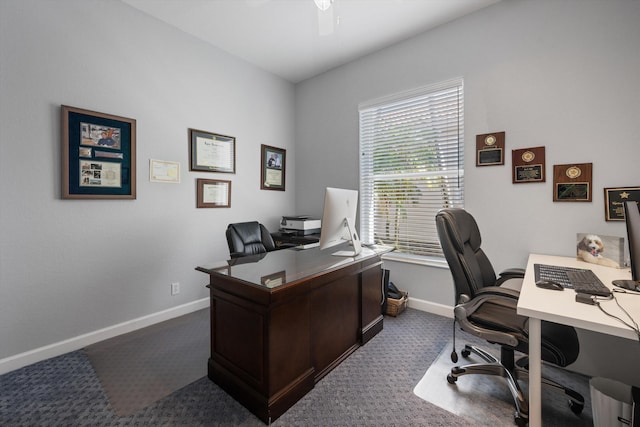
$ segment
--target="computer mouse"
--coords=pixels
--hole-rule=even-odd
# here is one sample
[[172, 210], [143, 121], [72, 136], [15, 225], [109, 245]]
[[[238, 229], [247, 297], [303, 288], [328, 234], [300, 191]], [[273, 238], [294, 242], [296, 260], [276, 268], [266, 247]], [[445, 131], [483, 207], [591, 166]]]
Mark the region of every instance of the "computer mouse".
[[550, 280], [540, 280], [536, 282], [536, 286], [545, 289], [557, 290], [561, 291], [565, 289], [564, 288], [560, 283]]

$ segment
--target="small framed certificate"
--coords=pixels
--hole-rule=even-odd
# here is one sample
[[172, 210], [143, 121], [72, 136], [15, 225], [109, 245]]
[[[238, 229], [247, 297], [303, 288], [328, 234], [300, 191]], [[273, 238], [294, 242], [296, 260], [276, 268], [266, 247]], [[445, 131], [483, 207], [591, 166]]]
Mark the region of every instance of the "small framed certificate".
[[180, 183], [180, 163], [178, 162], [165, 161], [150, 159], [150, 182]]
[[197, 179], [197, 208], [227, 208], [231, 207], [231, 181], [204, 179]]

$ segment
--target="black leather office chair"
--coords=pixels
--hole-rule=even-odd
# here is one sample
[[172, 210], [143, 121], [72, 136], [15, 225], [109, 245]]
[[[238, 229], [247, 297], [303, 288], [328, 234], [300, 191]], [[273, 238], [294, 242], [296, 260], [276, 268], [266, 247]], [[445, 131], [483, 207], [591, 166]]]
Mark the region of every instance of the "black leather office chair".
[[[452, 274], [455, 287], [456, 305], [454, 311], [454, 349], [451, 356], [453, 363], [458, 362], [455, 347], [455, 321], [462, 330], [501, 346], [501, 355], [499, 360], [484, 350], [467, 344], [461, 354], [466, 358], [473, 352], [487, 363], [455, 366], [447, 377], [449, 383], [454, 384], [460, 376], [471, 374], [495, 375], [506, 378], [516, 406], [515, 421], [517, 425], [526, 425], [528, 421], [528, 404], [517, 380], [528, 380], [528, 357], [524, 356], [516, 361], [514, 351], [528, 353], [528, 318], [517, 315], [516, 310], [520, 290], [506, 288], [508, 279], [524, 278], [524, 269], [513, 269], [505, 271], [498, 278], [489, 260], [481, 248], [481, 236], [475, 219], [463, 209], [443, 209], [436, 216], [436, 225], [441, 245]], [[576, 331], [572, 327], [542, 321], [542, 360], [563, 367], [573, 363], [579, 354], [579, 344]], [[574, 413], [580, 414], [584, 406], [584, 399], [579, 393], [542, 377], [542, 383], [561, 389], [569, 398], [569, 406]]]
[[234, 223], [228, 225], [226, 232], [226, 237], [228, 244], [231, 258], [236, 258], [250, 255], [254, 255], [269, 252], [276, 249], [273, 239], [267, 229], [260, 223], [254, 221], [252, 222]]

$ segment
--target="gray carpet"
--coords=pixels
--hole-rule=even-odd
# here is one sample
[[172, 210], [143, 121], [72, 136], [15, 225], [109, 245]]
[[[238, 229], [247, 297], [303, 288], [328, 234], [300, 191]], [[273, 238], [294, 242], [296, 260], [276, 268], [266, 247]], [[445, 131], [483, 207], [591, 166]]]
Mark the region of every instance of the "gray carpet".
[[[447, 427], [494, 425], [465, 418], [424, 400], [412, 393], [431, 364], [436, 360], [451, 339], [451, 319], [412, 309], [408, 309], [396, 318], [386, 316], [383, 331], [354, 353], [320, 381], [312, 390], [271, 425], [276, 426], [435, 426]], [[119, 415], [112, 406], [108, 396], [85, 351], [81, 350], [43, 361], [0, 376], [0, 426], [105, 426], [236, 426], [261, 427], [263, 423], [205, 376], [129, 415]], [[434, 378], [431, 385], [439, 389], [449, 386], [445, 378]], [[196, 363], [205, 370], [208, 354]], [[545, 394], [542, 403], [556, 398]], [[508, 423], [512, 419], [509, 413], [502, 421]], [[488, 414], [493, 408], [478, 408]], [[208, 340], [209, 331], [207, 327], [204, 337]]]
[[128, 416], [193, 382], [207, 375], [207, 360], [209, 356], [209, 310], [208, 308], [97, 343], [86, 348], [86, 353], [107, 395], [112, 408], [118, 416]]

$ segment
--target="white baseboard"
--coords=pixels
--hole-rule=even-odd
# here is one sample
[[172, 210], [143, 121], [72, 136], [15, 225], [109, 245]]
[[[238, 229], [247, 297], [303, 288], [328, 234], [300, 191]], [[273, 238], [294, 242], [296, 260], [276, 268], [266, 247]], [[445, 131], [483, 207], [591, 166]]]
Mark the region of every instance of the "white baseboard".
[[70, 352], [78, 350], [94, 343], [136, 330], [208, 307], [211, 300], [207, 297], [155, 313], [95, 331], [12, 356], [0, 360], [0, 375], [31, 364]]
[[442, 316], [444, 317], [453, 318], [453, 308], [454, 307], [415, 298], [409, 296], [408, 303], [408, 307]]
[[[208, 307], [210, 303], [209, 297], [188, 303], [102, 329], [12, 356], [0, 360], [0, 375], [49, 358], [56, 357], [69, 352], [78, 350], [92, 344], [123, 334]], [[453, 307], [410, 297], [408, 301], [408, 307], [446, 317], [453, 318]]]

